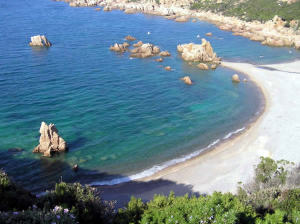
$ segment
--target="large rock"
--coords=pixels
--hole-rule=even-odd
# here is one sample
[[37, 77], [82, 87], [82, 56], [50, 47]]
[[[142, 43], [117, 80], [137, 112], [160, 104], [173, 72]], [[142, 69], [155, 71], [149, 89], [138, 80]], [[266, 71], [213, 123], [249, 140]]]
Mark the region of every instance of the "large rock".
[[135, 48], [132, 50], [131, 51], [131, 57], [142, 58], [151, 57], [157, 55], [159, 52], [160, 54], [160, 48], [157, 46], [152, 45], [154, 44], [147, 43], [146, 44], [142, 44], [142, 46]]
[[31, 38], [31, 42], [28, 44], [31, 46], [50, 47], [52, 45], [50, 41], [48, 41], [48, 39], [43, 35], [35, 35], [37, 36], [32, 36]]
[[41, 123], [40, 131], [39, 131], [41, 135], [39, 141], [40, 144], [32, 151], [35, 153], [42, 153], [45, 155], [43, 156], [51, 157], [53, 153], [58, 152], [63, 152], [67, 150], [67, 144], [64, 140], [63, 138], [58, 135], [58, 131], [55, 126], [55, 125], [50, 123], [49, 126], [44, 122]]
[[182, 57], [185, 61], [196, 61], [194, 62], [200, 61], [207, 62], [216, 61], [220, 61], [220, 58], [218, 58], [211, 45], [209, 41], [207, 41], [204, 39], [202, 39], [202, 44], [197, 44], [191, 43], [187, 44], [179, 45], [177, 47], [178, 52], [180, 52]]

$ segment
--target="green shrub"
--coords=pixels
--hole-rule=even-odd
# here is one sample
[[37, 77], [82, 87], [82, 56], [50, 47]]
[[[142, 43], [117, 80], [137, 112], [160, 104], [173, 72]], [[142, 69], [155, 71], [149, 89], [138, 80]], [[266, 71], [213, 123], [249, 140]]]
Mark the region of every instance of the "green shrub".
[[23, 187], [18, 186], [9, 179], [7, 175], [4, 171], [0, 170], [0, 211], [5, 211], [22, 210], [26, 209], [30, 206], [32, 206], [36, 199], [34, 195], [22, 188]]
[[45, 210], [52, 209], [56, 206], [61, 206], [70, 210], [76, 217], [79, 223], [103, 223], [109, 223], [113, 214], [113, 204], [105, 202], [100, 199], [100, 197], [96, 196], [96, 193], [94, 189], [88, 186], [83, 186], [79, 183], [69, 184], [62, 182], [57, 184], [54, 191], [49, 192], [44, 196], [40, 198], [38, 206], [45, 209]]
[[71, 213], [63, 211], [63, 210], [59, 212], [48, 211], [48, 212], [41, 210], [33, 209], [32, 209], [20, 212], [0, 212], [0, 223], [3, 224], [54, 224], [52, 223], [59, 224], [73, 224], [77, 223], [75, 220], [75, 218]]

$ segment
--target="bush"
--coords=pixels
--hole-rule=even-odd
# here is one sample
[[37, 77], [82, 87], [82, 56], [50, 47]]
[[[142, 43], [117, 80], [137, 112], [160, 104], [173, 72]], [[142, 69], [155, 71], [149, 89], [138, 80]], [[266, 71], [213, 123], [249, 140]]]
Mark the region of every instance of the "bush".
[[36, 197], [29, 192], [12, 182], [4, 171], [0, 170], [0, 211], [26, 210], [29, 206], [32, 206], [36, 199]]
[[63, 211], [63, 210], [59, 212], [49, 211], [48, 212], [41, 210], [34, 209], [30, 209], [25, 211], [19, 212], [0, 212], [0, 223], [3, 224], [35, 224], [54, 224], [52, 223], [59, 224], [73, 224], [77, 223], [74, 216], [68, 212]]
[[46, 210], [52, 209], [56, 206], [60, 206], [68, 210], [75, 215], [79, 223], [99, 223], [97, 224], [105, 223], [109, 223], [113, 214], [113, 207], [112, 203], [108, 203], [101, 200], [100, 197], [96, 196], [94, 189], [88, 186], [83, 186], [79, 183], [69, 184], [63, 182], [56, 184], [54, 191], [49, 192], [44, 196], [40, 198], [38, 206]]
[[[175, 197], [173, 192], [169, 196], [155, 195], [153, 200], [145, 204], [133, 197], [125, 209], [120, 209], [117, 221], [120, 221], [120, 213], [122, 218], [121, 223], [138, 223], [145, 224], [178, 223], [182, 224], [189, 223], [245, 223], [253, 223], [254, 221], [255, 214], [250, 206], [246, 206], [238, 200], [238, 198], [230, 193], [223, 194], [215, 192], [210, 196], [190, 197], [187, 195], [179, 197]], [[138, 215], [134, 217], [133, 211], [138, 211]]]

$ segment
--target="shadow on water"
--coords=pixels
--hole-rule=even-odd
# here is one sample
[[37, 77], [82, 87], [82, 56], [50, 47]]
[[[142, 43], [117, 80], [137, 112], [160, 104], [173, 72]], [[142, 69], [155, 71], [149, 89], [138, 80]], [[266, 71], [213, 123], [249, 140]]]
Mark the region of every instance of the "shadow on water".
[[[118, 175], [111, 175], [107, 173], [103, 173], [96, 171], [79, 168], [78, 172], [74, 172], [71, 166], [65, 162], [56, 158], [46, 158], [41, 156], [40, 159], [19, 158], [22, 153], [22, 150], [0, 150], [0, 169], [2, 169], [18, 184], [36, 194], [53, 189], [56, 183], [62, 180], [66, 182], [78, 182], [82, 184], [88, 184], [96, 180], [98, 181], [116, 178], [124, 178], [124, 176]], [[116, 202], [115, 207], [118, 208], [125, 206], [132, 196], [140, 198], [144, 201], [152, 200], [154, 194], [159, 194], [168, 195], [172, 190], [177, 196], [186, 194], [193, 195], [199, 195], [193, 191], [191, 185], [180, 184], [167, 180], [157, 179], [159, 180], [145, 181], [133, 181], [111, 186], [96, 186], [100, 193], [102, 199]]]

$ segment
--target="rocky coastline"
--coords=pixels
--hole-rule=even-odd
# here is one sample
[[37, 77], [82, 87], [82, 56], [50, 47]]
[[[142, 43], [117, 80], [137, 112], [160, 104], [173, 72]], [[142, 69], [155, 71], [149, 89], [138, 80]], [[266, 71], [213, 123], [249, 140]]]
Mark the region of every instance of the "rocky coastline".
[[296, 30], [292, 27], [285, 27], [286, 22], [276, 15], [273, 19], [263, 23], [256, 21], [249, 22], [243, 21], [235, 17], [229, 17], [207, 11], [191, 10], [190, 8], [191, 0], [182, 0], [178, 1], [170, 0], [159, 1], [151, 0], [142, 0], [138, 2], [130, 2], [127, 0], [61, 0], [69, 3], [70, 6], [75, 7], [92, 7], [99, 6], [103, 7], [103, 11], [122, 10], [126, 13], [135, 13], [139, 12], [147, 14], [163, 16], [168, 19], [174, 20], [178, 22], [185, 22], [190, 20], [188, 19], [197, 19], [207, 21], [216, 25], [221, 29], [233, 32], [233, 34], [243, 36], [251, 40], [260, 42], [264, 45], [280, 47], [293, 47], [300, 50], [300, 30]]

